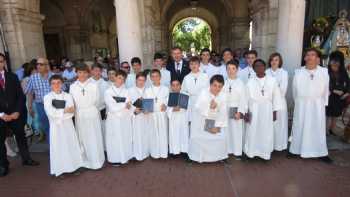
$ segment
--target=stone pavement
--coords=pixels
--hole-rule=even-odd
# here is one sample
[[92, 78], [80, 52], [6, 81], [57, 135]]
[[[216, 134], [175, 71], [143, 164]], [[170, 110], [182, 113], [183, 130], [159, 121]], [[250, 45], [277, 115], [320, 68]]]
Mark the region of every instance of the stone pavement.
[[102, 170], [94, 171], [86, 171], [79, 175], [67, 175], [63, 178], [55, 178], [48, 175], [48, 157], [46, 153], [33, 153], [33, 157], [42, 163], [40, 167], [22, 167], [18, 158], [11, 159], [11, 173], [6, 178], [0, 178], [0, 197], [102, 197], [106, 196], [121, 197], [127, 196], [136, 197], [185, 197], [189, 196], [212, 197], [312, 197], [348, 197], [350, 193], [350, 150], [344, 151], [331, 151], [331, 157], [335, 160], [335, 164], [331, 165], [315, 160], [287, 159], [284, 153], [274, 153], [270, 162], [255, 161], [243, 162], [230, 159], [231, 164], [218, 163], [214, 164], [189, 164], [180, 159], [156, 160], [148, 159], [143, 162], [133, 162], [127, 165], [116, 167], [107, 164]]

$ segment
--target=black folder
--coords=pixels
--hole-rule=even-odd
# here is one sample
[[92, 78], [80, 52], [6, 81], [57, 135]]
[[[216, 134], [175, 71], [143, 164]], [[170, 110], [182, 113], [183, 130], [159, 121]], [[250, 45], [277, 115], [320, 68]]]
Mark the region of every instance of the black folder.
[[64, 100], [53, 99], [52, 102], [52, 106], [57, 109], [64, 109], [66, 105], [66, 101]]
[[[216, 128], [217, 128], [215, 125], [215, 120], [211, 119], [205, 119], [205, 123], [204, 128], [205, 131], [210, 132], [211, 129]], [[220, 128], [219, 129], [220, 131]]]
[[133, 106], [135, 106], [137, 108], [142, 109], [142, 99], [140, 98], [136, 100], [133, 104]]
[[186, 109], [188, 108], [189, 96], [185, 94], [179, 93], [171, 93], [169, 94], [168, 105], [170, 107], [175, 107], [179, 106], [181, 108]]
[[117, 103], [124, 103], [126, 101], [126, 97], [113, 97], [113, 98], [116, 102]]

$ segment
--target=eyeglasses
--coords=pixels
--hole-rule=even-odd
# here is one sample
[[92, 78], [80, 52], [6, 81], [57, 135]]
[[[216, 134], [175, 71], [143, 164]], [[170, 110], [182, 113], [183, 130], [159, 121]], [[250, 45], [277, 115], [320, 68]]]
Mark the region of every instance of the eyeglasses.
[[46, 63], [42, 63], [38, 62], [37, 65], [40, 66], [46, 66], [47, 64]]

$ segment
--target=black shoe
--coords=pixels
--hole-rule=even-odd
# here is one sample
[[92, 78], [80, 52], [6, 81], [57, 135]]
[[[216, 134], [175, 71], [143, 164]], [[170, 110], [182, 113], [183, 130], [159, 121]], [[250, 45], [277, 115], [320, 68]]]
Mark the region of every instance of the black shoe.
[[295, 158], [298, 156], [294, 154], [293, 154], [288, 151], [286, 157], [289, 159]]
[[6, 177], [4, 176], [8, 175], [9, 170], [8, 167], [0, 167], [0, 177]]
[[25, 161], [24, 162], [23, 160], [22, 165], [27, 166], [36, 166], [40, 165], [40, 163], [31, 159]]
[[334, 163], [333, 162], [333, 161], [330, 157], [326, 156], [324, 157], [320, 157], [319, 159], [325, 163], [330, 164]]

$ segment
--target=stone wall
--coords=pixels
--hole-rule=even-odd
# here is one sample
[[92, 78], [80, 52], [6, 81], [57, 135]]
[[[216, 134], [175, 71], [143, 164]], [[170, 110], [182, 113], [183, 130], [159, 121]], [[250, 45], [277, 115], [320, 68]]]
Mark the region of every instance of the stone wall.
[[43, 37], [42, 24], [42, 20], [45, 18], [39, 13], [40, 1], [38, 0], [0, 0], [0, 20], [3, 25], [5, 33], [6, 40], [9, 48], [12, 66], [13, 70], [19, 68], [23, 63], [32, 59], [33, 58], [42, 57], [46, 56]]

